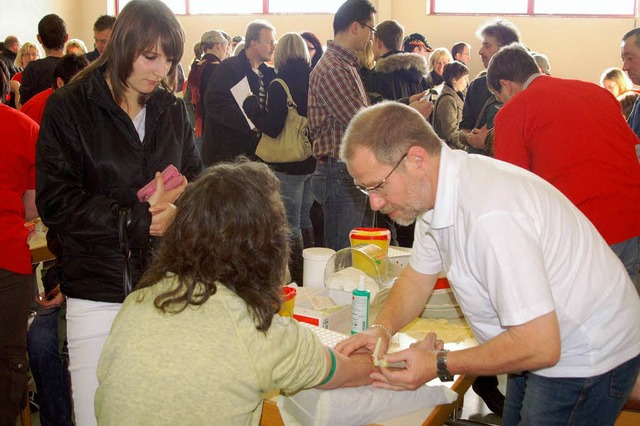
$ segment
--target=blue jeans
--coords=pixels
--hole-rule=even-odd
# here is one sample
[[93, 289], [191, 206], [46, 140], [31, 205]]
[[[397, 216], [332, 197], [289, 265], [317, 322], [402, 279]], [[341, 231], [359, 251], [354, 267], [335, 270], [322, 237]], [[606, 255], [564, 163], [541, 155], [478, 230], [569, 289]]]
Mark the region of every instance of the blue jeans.
[[529, 372], [518, 375], [512, 374], [508, 376], [505, 406], [502, 420], [504, 426], [521, 425], [543, 425], [547, 426], [560, 425], [598, 426], [613, 425], [617, 416], [625, 403], [634, 385], [640, 369], [640, 355], [599, 376], [583, 378], [548, 378]]
[[70, 382], [67, 363], [61, 353], [59, 345], [58, 332], [58, 318], [61, 308], [46, 309], [40, 308], [29, 330], [27, 342], [31, 368], [38, 393], [40, 405], [40, 421], [43, 426], [51, 425], [60, 426], [72, 425], [72, 416]]
[[623, 263], [629, 275], [639, 294], [640, 294], [639, 269], [640, 271], [640, 237], [634, 237], [619, 243], [613, 244], [610, 247]]
[[324, 216], [324, 230], [325, 246], [336, 251], [350, 246], [349, 233], [354, 228], [368, 225], [373, 222], [370, 208], [365, 218], [367, 202], [367, 196], [356, 188], [353, 179], [349, 174], [345, 163], [331, 157], [318, 160], [312, 180], [313, 193], [315, 200], [323, 206]]
[[311, 188], [311, 180], [312, 174], [298, 175], [293, 175], [276, 172], [274, 173], [280, 181], [280, 189], [286, 211], [290, 234], [291, 239], [297, 239], [302, 238], [301, 229], [305, 229], [312, 228], [309, 212], [313, 203], [313, 194]]

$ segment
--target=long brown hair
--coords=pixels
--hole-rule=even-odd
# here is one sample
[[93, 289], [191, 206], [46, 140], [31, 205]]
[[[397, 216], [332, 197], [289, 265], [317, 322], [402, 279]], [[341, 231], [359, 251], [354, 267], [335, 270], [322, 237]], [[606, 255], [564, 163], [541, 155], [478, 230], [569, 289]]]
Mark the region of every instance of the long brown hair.
[[270, 326], [274, 314], [281, 304], [280, 291], [284, 278], [289, 253], [287, 220], [279, 189], [279, 181], [266, 165], [241, 159], [234, 163], [221, 163], [209, 168], [195, 182], [190, 184], [180, 197], [174, 221], [164, 236], [156, 252], [151, 266], [137, 285], [137, 289], [153, 286], [171, 274], [177, 275], [177, 286], [170, 291], [160, 294], [154, 301], [156, 307], [164, 312], [179, 313], [190, 305], [202, 305], [217, 291], [217, 283], [222, 284], [234, 292], [245, 301], [254, 317], [257, 329], [266, 332]]
[[[183, 29], [172, 11], [162, 2], [158, 0], [131, 0], [123, 9], [116, 20], [108, 42], [102, 55], [78, 76], [76, 80], [83, 78], [93, 70], [106, 64], [105, 76], [110, 82], [115, 102], [119, 105], [123, 102], [127, 86], [126, 81], [133, 71], [133, 64], [140, 54], [154, 49], [159, 42], [166, 56], [171, 60], [172, 64], [168, 73], [161, 83], [162, 87], [170, 92], [175, 92], [176, 72], [178, 64], [183, 54], [185, 37]], [[145, 104], [149, 95], [142, 95], [139, 100], [141, 105]]]

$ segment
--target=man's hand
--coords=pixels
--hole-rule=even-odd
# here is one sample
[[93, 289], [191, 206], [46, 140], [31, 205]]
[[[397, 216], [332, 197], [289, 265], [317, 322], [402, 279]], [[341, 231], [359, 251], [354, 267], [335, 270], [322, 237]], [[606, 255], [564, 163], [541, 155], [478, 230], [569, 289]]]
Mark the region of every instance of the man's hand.
[[432, 112], [433, 108], [433, 104], [427, 99], [423, 99], [425, 100], [420, 100], [413, 102], [410, 103], [409, 106], [415, 109], [422, 115], [427, 119]]
[[436, 334], [431, 332], [422, 340], [412, 344], [410, 348], [402, 351], [390, 354], [386, 354], [384, 357], [389, 363], [403, 361], [407, 367], [403, 369], [387, 368], [381, 368], [381, 372], [373, 372], [370, 376], [374, 381], [372, 386], [392, 390], [414, 390], [436, 377], [437, 377], [436, 358], [436, 351], [444, 346], [442, 342], [436, 338]]
[[469, 135], [467, 139], [471, 147], [478, 149], [484, 149], [487, 136], [489, 130], [486, 124], [480, 128], [474, 128]]
[[377, 342], [378, 338], [381, 337], [382, 341], [379, 353], [386, 353], [388, 346], [388, 337], [385, 331], [378, 327], [373, 327], [350, 337], [338, 343], [335, 347], [336, 352], [341, 353], [346, 356], [350, 356], [354, 353], [364, 353], [372, 354]]

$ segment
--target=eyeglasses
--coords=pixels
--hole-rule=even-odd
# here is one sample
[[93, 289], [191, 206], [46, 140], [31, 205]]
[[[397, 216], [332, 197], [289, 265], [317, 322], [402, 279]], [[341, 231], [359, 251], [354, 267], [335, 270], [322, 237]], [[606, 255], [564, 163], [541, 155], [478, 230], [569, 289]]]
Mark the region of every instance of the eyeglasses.
[[375, 30], [377, 29], [366, 24], [362, 23], [361, 25], [370, 29], [373, 35], [374, 34], [375, 34], [377, 30]]
[[388, 179], [400, 165], [405, 158], [407, 157], [408, 153], [405, 153], [398, 162], [384, 179], [378, 184], [374, 186], [368, 188], [357, 184], [355, 184], [356, 188], [358, 189], [366, 195], [368, 195], [373, 192], [378, 192]]

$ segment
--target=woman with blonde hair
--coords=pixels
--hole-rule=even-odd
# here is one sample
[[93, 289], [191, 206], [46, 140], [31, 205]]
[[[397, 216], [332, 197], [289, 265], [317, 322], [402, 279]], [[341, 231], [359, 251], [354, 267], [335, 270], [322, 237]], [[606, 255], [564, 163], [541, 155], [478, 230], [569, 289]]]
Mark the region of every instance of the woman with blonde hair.
[[445, 65], [453, 61], [453, 59], [448, 49], [440, 47], [434, 50], [431, 54], [429, 60], [429, 72], [427, 80], [430, 84], [434, 86], [438, 86], [444, 83], [443, 73]]
[[[301, 161], [286, 163], [268, 163], [281, 182], [281, 190], [287, 214], [290, 231], [291, 256], [289, 264], [292, 279], [300, 285], [302, 282], [302, 258], [303, 242], [301, 229], [311, 229], [310, 211], [313, 200], [311, 188], [311, 178], [315, 168], [315, 159], [311, 156]], [[286, 33], [280, 39], [275, 50], [274, 59], [278, 78], [283, 80], [288, 88], [299, 115], [306, 117], [310, 68], [310, 56], [304, 39], [298, 33]], [[260, 131], [272, 137], [277, 137], [284, 129], [288, 110], [287, 95], [281, 83], [274, 80], [269, 86], [267, 94], [267, 106], [266, 111], [260, 108], [258, 98], [254, 95], [249, 97], [244, 101], [243, 108], [247, 115]]]
[[6, 103], [10, 106], [19, 108], [20, 102], [19, 103], [20, 98], [19, 89], [22, 83], [22, 77], [24, 68], [26, 68], [27, 64], [32, 61], [40, 58], [40, 51], [37, 45], [31, 42], [25, 42], [18, 51], [14, 64], [19, 71], [11, 79], [9, 86], [9, 94], [7, 98], [8, 102]]
[[82, 40], [78, 39], [69, 39], [65, 45], [64, 50], [64, 54], [68, 54], [70, 53], [78, 55], [87, 55], [87, 48], [85, 44]]
[[627, 75], [621, 69], [614, 67], [605, 70], [600, 77], [600, 85], [616, 97], [617, 97], [632, 89], [633, 85]]
[[[120, 11], [105, 49], [100, 57], [76, 76], [73, 82], [55, 91], [48, 100], [41, 126], [37, 147], [37, 180], [36, 203], [43, 222], [57, 239], [64, 254], [60, 267], [62, 292], [67, 298], [67, 331], [73, 404], [77, 425], [96, 425], [93, 400], [97, 383], [96, 372], [99, 356], [114, 319], [127, 295], [135, 285], [149, 264], [153, 248], [172, 222], [175, 214], [175, 201], [190, 180], [195, 179], [202, 167], [194, 145], [193, 134], [184, 105], [174, 94], [177, 66], [183, 54], [184, 32], [172, 11], [160, 0], [132, 0]], [[182, 174], [175, 189], [166, 190], [160, 171], [172, 164]], [[138, 191], [153, 180], [156, 188], [148, 199], [139, 197]]]

